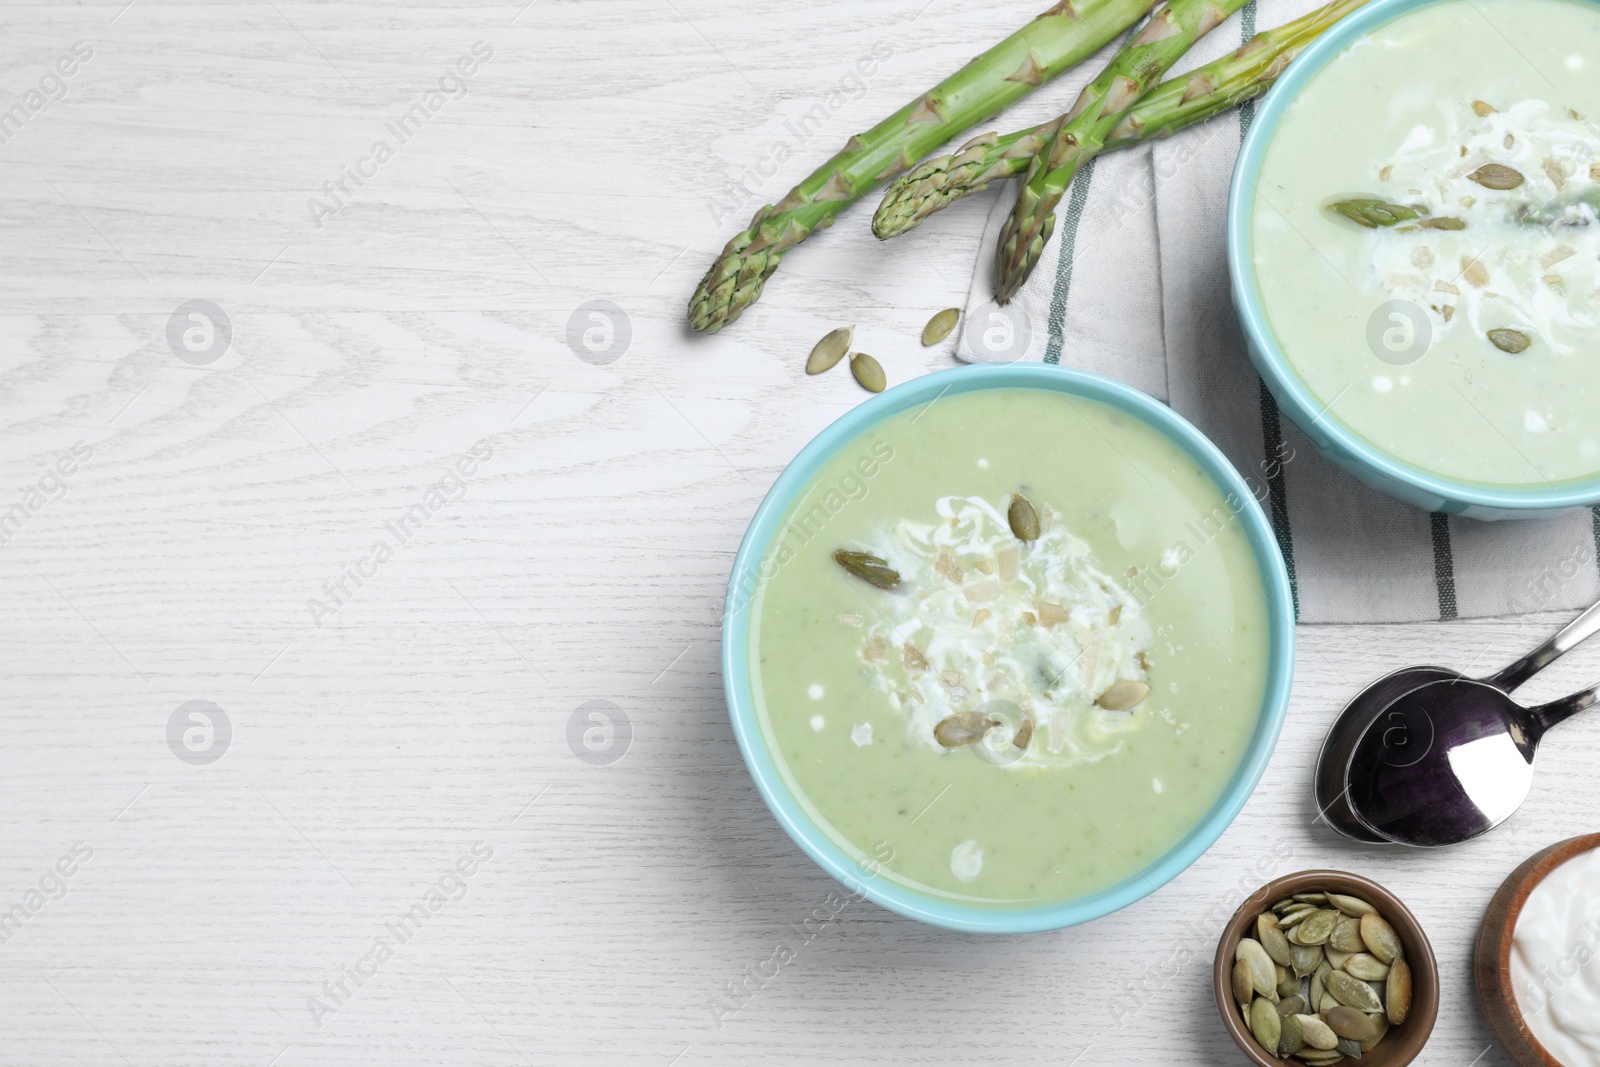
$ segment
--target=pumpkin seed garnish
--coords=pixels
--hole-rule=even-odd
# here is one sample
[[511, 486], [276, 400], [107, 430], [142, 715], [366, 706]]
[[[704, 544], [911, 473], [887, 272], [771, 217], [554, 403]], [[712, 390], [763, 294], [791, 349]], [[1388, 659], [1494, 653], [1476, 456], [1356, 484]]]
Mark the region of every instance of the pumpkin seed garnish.
[[1526, 350], [1531, 344], [1531, 340], [1523, 333], [1517, 330], [1508, 328], [1498, 328], [1487, 331], [1488, 338], [1499, 350], [1512, 354], [1518, 354]]
[[840, 361], [848, 351], [853, 335], [854, 326], [835, 329], [828, 333], [815, 345], [810, 354], [805, 368], [808, 375], [817, 375], [830, 369]]
[[875, 358], [863, 352], [857, 352], [851, 356], [850, 367], [853, 375], [862, 387], [873, 393], [882, 393], [886, 387], [886, 377], [882, 367]]
[[1439, 216], [1422, 219], [1416, 224], [1422, 228], [1440, 230], [1458, 231], [1467, 228], [1464, 220], [1448, 216]]
[[999, 720], [983, 712], [969, 711], [953, 714], [940, 721], [934, 728], [935, 739], [945, 748], [957, 748], [979, 743], [989, 730], [1000, 724]]
[[948, 308], [937, 313], [930, 319], [923, 329], [921, 338], [923, 346], [931, 346], [945, 339], [955, 327], [960, 315], [960, 308]]
[[883, 559], [870, 553], [841, 549], [834, 553], [835, 560], [846, 570], [857, 577], [881, 589], [892, 589], [900, 583], [901, 578], [898, 572], [889, 567]]
[[1149, 695], [1151, 690], [1149, 685], [1141, 681], [1124, 679], [1115, 682], [1096, 698], [1095, 704], [1106, 710], [1117, 711], [1128, 710], [1143, 702]]
[[1523, 184], [1525, 179], [1520, 172], [1511, 167], [1496, 163], [1491, 163], [1481, 166], [1466, 177], [1486, 188], [1499, 191], [1510, 190]]
[[1039, 517], [1036, 510], [1030, 501], [1020, 493], [1013, 493], [1007, 515], [1011, 531], [1019, 540], [1030, 542], [1038, 539], [1041, 531]]
[[1023, 751], [1027, 749], [1034, 731], [1034, 721], [1030, 718], [1026, 718], [1013, 736], [1013, 746]]

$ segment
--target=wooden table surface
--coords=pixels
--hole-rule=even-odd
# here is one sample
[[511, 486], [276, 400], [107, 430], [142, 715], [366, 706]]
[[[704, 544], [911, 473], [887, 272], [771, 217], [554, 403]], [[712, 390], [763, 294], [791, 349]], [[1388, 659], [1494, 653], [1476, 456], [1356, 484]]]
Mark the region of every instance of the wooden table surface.
[[[745, 523], [784, 463], [862, 395], [844, 374], [806, 380], [803, 353], [831, 325], [855, 321], [896, 382], [949, 363], [913, 340], [927, 316], [964, 293], [984, 207], [952, 211], [909, 241], [880, 246], [858, 213], [787, 260], [762, 303], [721, 336], [690, 335], [681, 308], [708, 259], [758, 202], [1041, 5], [964, 0], [715, 4], [705, 0], [547, 0], [418, 4], [96, 0], [0, 7], [0, 220], [0, 575], [4, 742], [0, 763], [0, 1064], [276, 1065], [1238, 1063], [1210, 1002], [1212, 934], [1249, 889], [1274, 874], [1327, 864], [1377, 877], [1403, 895], [1431, 931], [1447, 998], [1423, 1064], [1505, 1064], [1474, 1004], [1468, 953], [1483, 904], [1524, 854], [1597, 825], [1599, 717], [1574, 721], [1550, 742], [1531, 801], [1507, 827], [1469, 846], [1426, 854], [1351, 847], [1313, 824], [1307, 776], [1325, 725], [1360, 682], [1409, 661], [1489, 668], [1549, 633], [1558, 616], [1403, 626], [1302, 628], [1294, 701], [1274, 762], [1241, 818], [1192, 869], [1133, 907], [1080, 928], [1019, 938], [951, 934], [857, 903], [807, 937], [800, 924], [836, 887], [783, 834], [757, 797], [732, 740], [720, 689], [718, 620], [724, 582]], [[1531, 690], [1549, 696], [1594, 681], [1600, 644], [1556, 664]], [[860, 87], [843, 79], [877, 47], [891, 53]], [[781, 941], [796, 951], [774, 976], [757, 977]], [[822, 103], [821, 132], [793, 125]], [[594, 712], [614, 728], [581, 738]]]

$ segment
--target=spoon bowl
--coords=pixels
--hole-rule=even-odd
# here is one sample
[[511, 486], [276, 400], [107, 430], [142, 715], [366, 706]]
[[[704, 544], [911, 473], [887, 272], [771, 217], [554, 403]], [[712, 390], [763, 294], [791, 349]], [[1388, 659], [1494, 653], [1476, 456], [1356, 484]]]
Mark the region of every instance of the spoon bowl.
[[[1470, 681], [1462, 673], [1441, 667], [1417, 666], [1393, 671], [1365, 687], [1341, 712], [1325, 738], [1314, 773], [1313, 793], [1321, 818], [1344, 837], [1366, 843], [1394, 843], [1392, 838], [1376, 832], [1353, 812], [1349, 795], [1352, 765], [1358, 746], [1384, 712], [1398, 699], [1427, 685], [1447, 681]], [[1473, 684], [1488, 686], [1506, 695], [1581, 642], [1600, 631], [1600, 603], [1591, 606], [1536, 649], [1491, 676]], [[1369, 766], [1379, 758], [1368, 753]]]
[[1346, 776], [1350, 810], [1361, 825], [1384, 841], [1421, 847], [1435, 847], [1467, 841], [1496, 827], [1516, 811], [1531, 790], [1534, 760], [1540, 740], [1551, 727], [1596, 702], [1600, 687], [1534, 708], [1521, 705], [1495, 685], [1461, 678], [1431, 682], [1397, 698], [1368, 726], [1354, 746]]
[[1387, 839], [1375, 834], [1356, 818], [1349, 805], [1346, 774], [1357, 742], [1390, 704], [1402, 696], [1431, 682], [1464, 678], [1459, 672], [1432, 666], [1415, 666], [1394, 671], [1371, 683], [1353, 698], [1343, 710], [1325, 738], [1315, 769], [1314, 794], [1320, 817], [1346, 838], [1369, 843], [1388, 844]]

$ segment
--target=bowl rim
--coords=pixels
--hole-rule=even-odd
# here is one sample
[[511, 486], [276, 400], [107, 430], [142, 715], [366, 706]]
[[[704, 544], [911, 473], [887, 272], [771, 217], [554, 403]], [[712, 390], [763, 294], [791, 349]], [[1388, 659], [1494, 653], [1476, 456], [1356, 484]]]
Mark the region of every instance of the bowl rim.
[[[1600, 473], [1539, 486], [1514, 486], [1466, 480], [1435, 474], [1380, 449], [1321, 403], [1287, 358], [1264, 310], [1253, 257], [1252, 210], [1256, 183], [1266, 151], [1282, 119], [1301, 90], [1356, 39], [1421, 8], [1465, 0], [1371, 0], [1310, 43], [1261, 100], [1243, 138], [1229, 188], [1226, 212], [1228, 263], [1233, 302], [1258, 367], [1282, 406], [1289, 408], [1294, 421], [1303, 428], [1314, 426], [1340, 451], [1378, 475], [1441, 499], [1448, 505], [1519, 511], [1554, 510], [1600, 503]], [[1600, 0], [1567, 0], [1599, 7]]]
[[[1218, 838], [1246, 803], [1267, 765], [1285, 718], [1292, 679], [1295, 613], [1287, 572], [1271, 527], [1256, 498], [1230, 462], [1199, 430], [1158, 400], [1112, 379], [1047, 364], [962, 365], [917, 378], [860, 403], [821, 432], [786, 466], [760, 504], [745, 533], [730, 573], [722, 625], [722, 669], [730, 719], [743, 759], [767, 807], [791, 839], [822, 868], [856, 894], [901, 915], [945, 928], [978, 933], [1024, 933], [1062, 928], [1105, 915], [1146, 896], [1188, 867]], [[1085, 897], [1033, 907], [982, 907], [941, 899], [882, 876], [870, 858], [854, 859], [807, 815], [797, 796], [788, 789], [764, 738], [756, 712], [749, 667], [750, 612], [762, 562], [796, 499], [837, 451], [889, 417], [946, 395], [999, 388], [1036, 388], [1099, 402], [1139, 419], [1182, 448], [1225, 494], [1236, 494], [1242, 503], [1238, 513], [1260, 569], [1268, 605], [1269, 661], [1261, 714], [1239, 764], [1212, 808], [1158, 860], [1124, 880]]]
[[1407, 963], [1412, 967], [1413, 1005], [1394, 1048], [1399, 1054], [1377, 1060], [1384, 1067], [1403, 1067], [1413, 1061], [1427, 1043], [1436, 1022], [1440, 999], [1439, 968], [1431, 943], [1422, 924], [1398, 896], [1377, 881], [1350, 872], [1328, 869], [1298, 871], [1269, 881], [1242, 902], [1220, 932], [1214, 964], [1213, 993], [1226, 1030], [1245, 1055], [1259, 1067], [1305, 1067], [1299, 1061], [1267, 1056], [1244, 1026], [1232, 996], [1231, 979], [1234, 949], [1249, 923], [1277, 899], [1313, 888], [1345, 891], [1369, 900], [1395, 929], [1407, 951]]
[[1561, 1062], [1540, 1043], [1524, 1020], [1510, 976], [1510, 957], [1516, 924], [1530, 895], [1553, 871], [1580, 854], [1600, 849], [1600, 833], [1587, 833], [1560, 840], [1530, 855], [1507, 876], [1486, 907], [1474, 946], [1473, 969], [1479, 1000], [1492, 1032], [1515, 1061], [1523, 1067], [1562, 1067]]

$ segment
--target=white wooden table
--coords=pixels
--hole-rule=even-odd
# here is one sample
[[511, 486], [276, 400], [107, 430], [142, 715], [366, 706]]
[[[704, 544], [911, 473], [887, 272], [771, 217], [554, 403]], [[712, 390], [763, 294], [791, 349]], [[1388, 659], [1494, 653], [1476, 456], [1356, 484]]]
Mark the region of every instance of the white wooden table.
[[[1248, 889], [1275, 873], [1332, 864], [1386, 880], [1432, 931], [1447, 1000], [1424, 1064], [1506, 1063], [1476, 1011], [1467, 960], [1480, 908], [1515, 861], [1554, 839], [1597, 827], [1600, 716], [1562, 728], [1525, 811], [1487, 840], [1433, 855], [1355, 849], [1312, 826], [1307, 774], [1326, 723], [1359, 682], [1408, 661], [1493, 665], [1546, 634], [1558, 617], [1395, 627], [1303, 628], [1294, 705], [1273, 765], [1242, 817], [1189, 872], [1134, 907], [1079, 929], [1013, 939], [954, 935], [858, 903], [807, 940], [796, 929], [835, 887], [781, 833], [745, 775], [724, 712], [717, 659], [722, 587], [745, 522], [786, 460], [862, 395], [844, 374], [806, 381], [802, 357], [825, 328], [852, 320], [896, 381], [943, 366], [913, 341], [923, 321], [963, 293], [983, 209], [955, 210], [903, 244], [878, 245], [859, 212], [788, 260], [759, 306], [722, 336], [690, 336], [681, 307], [712, 253], [751, 210], [724, 183], [773, 199], [813, 161], [1038, 7], [981, 0], [717, 4], [704, 0], [547, 0], [433, 4], [96, 0], [0, 8], [0, 106], [22, 105], [0, 148], [0, 488], [4, 746], [0, 762], [0, 1064], [301, 1065], [316, 1064], [1237, 1063], [1209, 998], [1212, 933]], [[579, 358], [566, 336], [591, 300], [621, 307], [630, 336], [608, 364]], [[788, 128], [881, 41], [894, 54], [804, 143]], [[568, 726], [594, 700], [626, 720], [607, 763], [581, 760]], [[1549, 696], [1594, 680], [1600, 645], [1556, 665], [1532, 690]], [[784, 938], [799, 950], [774, 978], [749, 979]], [[209, 335], [191, 300], [222, 310], [232, 338]], [[742, 983], [754, 992], [722, 1020], [710, 1008]], [[795, 156], [769, 180], [758, 173], [780, 142]]]

